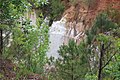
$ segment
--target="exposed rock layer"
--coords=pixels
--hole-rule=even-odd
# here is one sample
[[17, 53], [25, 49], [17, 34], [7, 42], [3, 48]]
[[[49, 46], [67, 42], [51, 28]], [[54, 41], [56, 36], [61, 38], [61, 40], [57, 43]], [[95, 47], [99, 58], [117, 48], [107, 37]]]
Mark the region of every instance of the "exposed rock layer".
[[[76, 0], [76, 3], [72, 4], [71, 4], [70, 0], [62, 0], [66, 6], [67, 9], [65, 11], [63, 15], [67, 20], [66, 26], [67, 30], [66, 35], [70, 36], [69, 37], [70, 38], [76, 39], [74, 40], [78, 43], [83, 39], [85, 38], [85, 30], [89, 29], [92, 25], [97, 15], [103, 11], [105, 11], [109, 8], [113, 8], [119, 10], [120, 10], [120, 0], [90, 0], [92, 2], [85, 2], [85, 0], [81, 0]], [[64, 41], [66, 42], [68, 41], [68, 39], [67, 37], [67, 40]], [[90, 1], [88, 0], [86, 0], [86, 1]]]

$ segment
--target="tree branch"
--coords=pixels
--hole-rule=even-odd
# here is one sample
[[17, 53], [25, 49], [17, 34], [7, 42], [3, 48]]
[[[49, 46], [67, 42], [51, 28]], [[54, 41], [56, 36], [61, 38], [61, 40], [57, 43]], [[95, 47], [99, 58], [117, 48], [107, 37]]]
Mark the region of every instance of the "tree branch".
[[102, 68], [102, 69], [107, 66], [113, 57], [117, 52], [117, 50], [109, 59], [106, 63]]

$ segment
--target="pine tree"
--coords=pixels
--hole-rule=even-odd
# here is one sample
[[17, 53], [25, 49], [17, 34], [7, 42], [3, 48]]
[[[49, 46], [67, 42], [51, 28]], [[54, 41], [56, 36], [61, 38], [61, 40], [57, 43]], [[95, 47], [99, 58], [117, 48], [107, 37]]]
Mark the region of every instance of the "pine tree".
[[89, 65], [86, 52], [85, 44], [83, 43], [82, 43], [78, 45], [73, 41], [75, 40], [70, 40], [68, 44], [69, 45], [63, 45], [61, 46], [59, 51], [58, 51], [61, 57], [62, 58], [57, 59], [55, 63], [56, 68], [57, 70], [56, 72], [57, 80], [83, 80], [85, 76], [88, 71], [88, 67]]

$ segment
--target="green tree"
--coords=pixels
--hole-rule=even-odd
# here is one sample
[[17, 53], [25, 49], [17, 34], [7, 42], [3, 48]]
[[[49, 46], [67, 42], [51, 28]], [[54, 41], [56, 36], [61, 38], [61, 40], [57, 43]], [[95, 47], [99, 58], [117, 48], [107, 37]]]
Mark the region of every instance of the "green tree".
[[26, 9], [26, 6], [28, 6], [27, 2], [24, 0], [23, 1], [17, 0], [18, 1], [10, 0], [12, 1], [6, 0], [0, 0], [1, 4], [0, 2], [0, 36], [1, 34], [0, 39], [1, 47], [0, 52], [2, 56], [3, 49], [2, 51], [3, 47], [3, 42], [4, 44], [3, 39], [2, 33], [3, 35], [3, 30], [5, 30], [7, 28], [9, 31], [14, 25], [14, 21], [18, 19], [19, 19], [19, 18], [23, 13]]
[[[37, 18], [37, 21], [36, 26], [31, 25], [30, 22], [31, 22], [28, 18], [24, 18], [26, 17], [25, 14], [27, 11], [31, 11], [33, 7], [33, 3], [35, 8], [36, 6], [36, 8], [43, 5], [47, 3], [47, 1], [45, 0], [25, 0], [0, 0], [0, 30], [1, 34], [0, 36], [1, 38], [0, 42], [2, 42], [2, 44], [1, 45], [4, 46], [5, 52], [4, 50], [4, 53], [2, 48], [1, 47], [1, 52], [2, 54], [0, 56], [5, 59], [9, 59], [14, 61], [22, 71], [23, 74], [19, 75], [21, 76], [22, 75], [28, 71], [36, 73], [42, 73], [43, 71], [43, 65], [44, 65], [46, 60], [45, 58], [45, 54], [48, 48], [48, 27], [43, 20], [43, 16], [41, 14], [42, 18]], [[1, 35], [2, 35], [4, 30], [10, 31], [11, 34], [12, 32], [12, 40], [10, 48], [3, 45], [3, 39]], [[21, 20], [22, 19], [24, 20]]]
[[119, 53], [119, 48], [120, 47], [116, 46], [116, 42], [118, 42], [117, 37], [114, 37], [113, 32], [113, 30], [119, 29], [119, 28], [118, 24], [110, 20], [110, 19], [107, 13], [103, 13], [99, 15], [98, 15], [93, 26], [90, 31], [87, 32], [87, 43], [90, 45], [88, 46], [90, 49], [90, 53], [93, 54], [93, 60], [95, 57], [94, 64], [91, 65], [94, 65], [93, 71], [96, 72], [98, 71], [98, 73], [94, 73], [94, 74], [98, 74], [98, 80], [105, 79], [106, 76], [104, 72], [104, 68], [112, 61], [114, 56], [118, 53]]
[[61, 46], [59, 51], [58, 51], [61, 57], [62, 58], [57, 59], [55, 63], [54, 62], [56, 69], [56, 76], [54, 73], [54, 78], [58, 80], [82, 80], [84, 79], [86, 74], [89, 70], [89, 66], [88, 57], [87, 59], [88, 53], [87, 55], [86, 50], [85, 46], [86, 47], [84, 43], [82, 43], [78, 45], [73, 41], [75, 40], [70, 40], [68, 44], [69, 45], [63, 45]]

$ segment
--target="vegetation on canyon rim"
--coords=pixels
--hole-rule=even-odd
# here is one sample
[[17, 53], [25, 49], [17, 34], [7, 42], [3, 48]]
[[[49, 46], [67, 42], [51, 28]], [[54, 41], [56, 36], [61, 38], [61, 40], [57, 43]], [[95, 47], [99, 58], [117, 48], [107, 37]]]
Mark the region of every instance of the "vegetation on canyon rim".
[[[54, 58], [47, 59], [45, 54], [49, 48], [49, 41], [48, 36], [49, 38], [48, 30], [49, 32], [49, 27], [44, 21], [44, 17], [48, 16], [50, 21], [49, 24], [50, 26], [54, 20], [58, 20], [61, 16], [65, 9], [65, 5], [64, 4], [60, 2], [63, 0], [8, 0], [0, 0], [0, 79], [7, 80], [9, 80], [13, 78], [15, 80], [25, 80], [29, 78], [28, 75], [35, 74], [40, 74], [39, 78], [45, 80], [45, 79], [52, 80], [107, 80], [119, 80], [120, 78], [120, 15], [120, 11], [116, 9], [110, 8], [109, 8], [102, 12], [98, 14], [93, 22], [93, 24], [91, 25], [89, 30], [86, 30], [86, 36], [87, 34], [86, 40], [81, 41], [80, 44], [76, 44], [75, 40], [70, 40], [68, 44], [66, 45], [62, 45], [58, 51], [60, 55], [63, 58], [58, 58], [55, 62]], [[32, 11], [33, 9], [38, 11], [37, 16], [36, 25], [31, 25], [31, 22], [28, 15], [33, 13]], [[54, 64], [55, 68], [55, 71], [47, 73], [44, 72], [44, 67], [45, 63]], [[93, 5], [96, 0], [92, 0], [90, 3], [90, 0], [86, 0], [85, 4], [89, 5]], [[5, 46], [9, 43], [10, 34], [12, 34], [12, 39], [11, 44], [9, 47]], [[74, 2], [70, 0], [70, 4], [74, 7], [76, 3], [77, 5], [77, 0], [73, 0]], [[4, 32], [8, 33], [8, 37], [3, 37], [2, 35]], [[43, 78], [44, 75], [47, 78]]]

